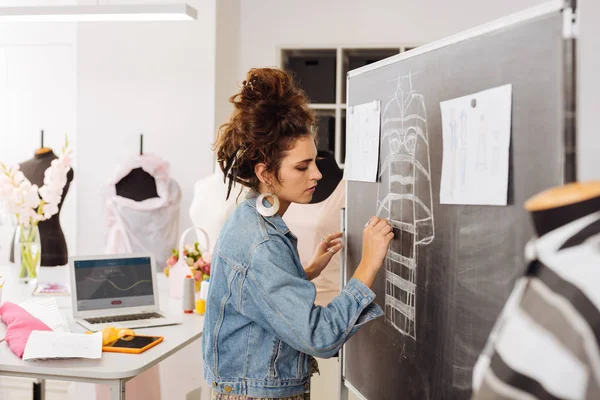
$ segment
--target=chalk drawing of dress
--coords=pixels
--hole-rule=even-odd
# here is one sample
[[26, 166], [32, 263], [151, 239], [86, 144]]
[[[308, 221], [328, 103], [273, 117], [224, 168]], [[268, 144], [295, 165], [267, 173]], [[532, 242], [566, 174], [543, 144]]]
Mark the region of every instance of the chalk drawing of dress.
[[391, 244], [385, 261], [386, 277], [385, 315], [388, 322], [403, 334], [413, 338], [416, 338], [416, 297], [418, 258], [418, 248], [431, 243], [434, 237], [434, 219], [432, 205], [429, 146], [424, 98], [413, 89], [411, 75], [398, 77], [393, 97], [383, 108], [381, 142], [380, 171], [378, 188], [377, 215], [381, 218], [389, 218], [394, 228], [395, 237]]

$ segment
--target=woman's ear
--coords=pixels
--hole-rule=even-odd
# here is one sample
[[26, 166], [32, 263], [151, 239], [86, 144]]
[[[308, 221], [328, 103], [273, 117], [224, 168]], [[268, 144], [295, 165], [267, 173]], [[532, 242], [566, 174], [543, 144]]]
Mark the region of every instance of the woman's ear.
[[258, 179], [264, 184], [270, 187], [272, 178], [271, 174], [267, 171], [267, 167], [265, 163], [259, 163], [255, 165], [254, 171]]

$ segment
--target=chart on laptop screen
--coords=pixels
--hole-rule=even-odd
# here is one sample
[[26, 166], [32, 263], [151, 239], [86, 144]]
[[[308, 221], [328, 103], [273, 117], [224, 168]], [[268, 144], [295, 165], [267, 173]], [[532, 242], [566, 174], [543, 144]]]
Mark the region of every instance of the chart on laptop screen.
[[134, 258], [89, 260], [74, 262], [78, 311], [105, 309], [154, 305], [151, 261], [149, 257]]

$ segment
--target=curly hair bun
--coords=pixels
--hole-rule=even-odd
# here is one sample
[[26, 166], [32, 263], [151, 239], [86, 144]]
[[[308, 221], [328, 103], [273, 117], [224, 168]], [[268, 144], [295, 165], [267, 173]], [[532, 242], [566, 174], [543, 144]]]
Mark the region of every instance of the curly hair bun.
[[229, 182], [228, 197], [233, 183], [237, 182], [254, 190], [258, 189], [259, 181], [254, 172], [255, 164], [266, 163], [268, 171], [277, 174], [285, 152], [293, 147], [294, 143], [298, 138], [311, 134], [314, 138], [315, 113], [309, 106], [309, 100], [303, 91], [296, 86], [290, 74], [278, 69], [261, 68], [249, 70], [239, 92], [231, 97], [230, 101], [234, 106], [234, 111], [229, 121], [220, 127], [217, 142], [215, 147], [219, 164]]

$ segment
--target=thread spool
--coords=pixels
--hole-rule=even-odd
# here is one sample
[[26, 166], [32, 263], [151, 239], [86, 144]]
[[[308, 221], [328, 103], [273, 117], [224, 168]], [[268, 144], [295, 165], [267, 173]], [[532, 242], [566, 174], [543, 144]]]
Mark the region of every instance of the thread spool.
[[201, 282], [200, 291], [200, 299], [205, 300], [207, 300], [208, 296], [209, 285], [209, 280], [207, 280]]
[[183, 307], [184, 313], [193, 313], [195, 306], [194, 280], [191, 275], [187, 275], [184, 280], [183, 295]]
[[199, 299], [197, 300], [196, 301], [196, 313], [200, 314], [201, 315], [205, 314], [206, 308], [206, 301], [203, 299]]
[[208, 295], [209, 285], [209, 280], [205, 280], [207, 281], [202, 281], [200, 284], [200, 290], [199, 297], [196, 301], [196, 313], [200, 314], [201, 315], [205, 314], [206, 308], [206, 303]]

